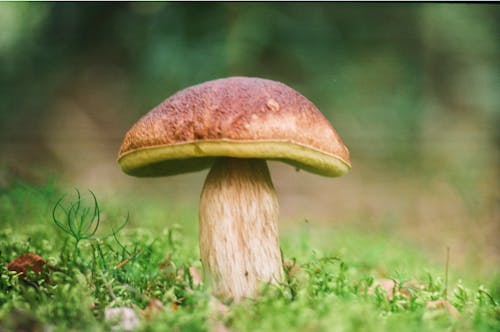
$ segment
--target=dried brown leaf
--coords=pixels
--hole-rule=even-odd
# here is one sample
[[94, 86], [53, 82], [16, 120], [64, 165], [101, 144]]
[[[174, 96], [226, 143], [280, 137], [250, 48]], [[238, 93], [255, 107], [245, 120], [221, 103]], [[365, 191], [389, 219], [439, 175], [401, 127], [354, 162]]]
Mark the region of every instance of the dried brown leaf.
[[289, 260], [287, 260], [283, 262], [283, 267], [286, 273], [291, 277], [295, 277], [303, 272], [303, 271], [302, 267], [297, 263]]
[[425, 287], [424, 283], [417, 280], [412, 280], [405, 282], [402, 284], [397, 280], [383, 278], [381, 279], [375, 280], [373, 284], [370, 288], [368, 293], [373, 294], [376, 288], [379, 287], [385, 291], [387, 295], [387, 300], [392, 300], [395, 294], [400, 294], [407, 297], [407, 298], [411, 298], [411, 293], [410, 289], [421, 288]]
[[448, 301], [441, 299], [440, 300], [430, 301], [426, 303], [426, 307], [427, 309], [436, 310], [446, 310], [452, 316], [456, 318], [460, 316], [460, 314], [458, 310], [451, 304]]
[[38, 275], [44, 272], [46, 263], [41, 257], [36, 254], [32, 253], [26, 253], [20, 255], [9, 263], [6, 268], [10, 271], [14, 271], [20, 274], [20, 277], [25, 278], [28, 272], [28, 271], [32, 271]]
[[192, 266], [190, 267], [189, 268], [189, 272], [191, 276], [192, 281], [194, 286], [198, 286], [202, 284], [203, 282], [203, 275], [202, 271], [199, 268]]
[[146, 319], [151, 319], [155, 316], [160, 312], [164, 310], [164, 307], [162, 303], [159, 299], [152, 297], [148, 302], [144, 310], [141, 311], [142, 316]]
[[211, 314], [209, 318], [209, 327], [210, 331], [217, 332], [229, 332], [230, 330], [224, 323], [224, 319], [228, 316], [229, 312], [229, 307], [223, 303], [218, 299], [212, 295], [209, 302], [209, 306]]

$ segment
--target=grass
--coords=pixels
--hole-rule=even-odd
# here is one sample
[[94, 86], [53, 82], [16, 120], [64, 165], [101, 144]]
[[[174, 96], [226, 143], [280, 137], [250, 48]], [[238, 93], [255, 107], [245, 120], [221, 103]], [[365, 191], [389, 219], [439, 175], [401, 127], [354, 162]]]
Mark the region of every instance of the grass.
[[[263, 286], [260, 297], [236, 305], [224, 304], [210, 296], [210, 289], [198, 283], [190, 268], [201, 269], [198, 253], [196, 219], [193, 209], [175, 207], [155, 202], [140, 204], [120, 200], [98, 201], [93, 194], [84, 192], [64, 195], [56, 185], [48, 184], [39, 188], [19, 183], [0, 191], [0, 331], [50, 329], [57, 331], [76, 330], [110, 330], [114, 323], [104, 318], [106, 308], [128, 307], [135, 311], [139, 320], [138, 331], [161, 331], [333, 331], [500, 331], [500, 284], [495, 275], [476, 284], [474, 271], [457, 271], [451, 268], [446, 291], [444, 267], [420, 249], [401, 239], [392, 238], [386, 229], [379, 233], [355, 228], [332, 227], [328, 228], [307, 221], [296, 227], [284, 227], [281, 238], [287, 279], [281, 286]], [[7, 264], [22, 253], [37, 253], [48, 263], [44, 274], [29, 273], [24, 277], [7, 269]], [[394, 287], [386, 289], [379, 285], [384, 281], [393, 280]], [[446, 298], [456, 312], [438, 304]], [[157, 310], [151, 309], [151, 299], [157, 299]], [[436, 308], [429, 308], [429, 303], [438, 303]], [[436, 256], [445, 257], [445, 250]]]

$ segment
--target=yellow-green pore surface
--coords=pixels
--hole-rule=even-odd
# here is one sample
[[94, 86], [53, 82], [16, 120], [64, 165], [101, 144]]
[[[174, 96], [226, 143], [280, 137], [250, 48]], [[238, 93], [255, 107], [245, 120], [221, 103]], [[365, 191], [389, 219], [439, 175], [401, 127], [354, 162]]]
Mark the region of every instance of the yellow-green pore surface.
[[147, 147], [129, 151], [120, 156], [118, 161], [123, 171], [128, 174], [141, 177], [168, 176], [183, 173], [199, 171], [211, 167], [216, 157], [250, 158], [257, 158], [282, 161], [298, 168], [320, 175], [333, 177], [342, 175], [350, 170], [350, 165], [339, 157], [327, 154], [309, 147], [288, 141], [243, 141], [216, 140], [212, 141], [197, 141], [178, 144]]

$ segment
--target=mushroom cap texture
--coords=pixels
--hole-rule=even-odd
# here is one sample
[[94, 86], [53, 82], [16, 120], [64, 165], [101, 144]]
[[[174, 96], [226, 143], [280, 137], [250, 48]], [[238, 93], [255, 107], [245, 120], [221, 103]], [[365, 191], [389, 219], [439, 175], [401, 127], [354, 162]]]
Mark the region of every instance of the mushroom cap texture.
[[136, 176], [165, 176], [196, 171], [211, 167], [216, 157], [259, 158], [282, 161], [310, 172], [326, 176], [339, 176], [347, 172], [351, 167], [349, 152], [331, 124], [309, 100], [293, 89], [282, 83], [266, 79], [245, 77], [230, 77], [206, 82], [182, 90], [167, 99], [141, 118], [126, 134], [119, 152], [118, 162], [125, 173]]

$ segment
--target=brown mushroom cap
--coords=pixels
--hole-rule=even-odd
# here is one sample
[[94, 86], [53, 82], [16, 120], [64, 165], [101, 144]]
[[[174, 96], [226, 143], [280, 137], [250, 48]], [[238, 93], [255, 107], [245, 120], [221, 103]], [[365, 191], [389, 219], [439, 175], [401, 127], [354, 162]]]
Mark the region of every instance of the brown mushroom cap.
[[309, 100], [291, 88], [279, 82], [259, 78], [231, 77], [207, 82], [187, 88], [175, 94], [147, 113], [128, 131], [120, 148], [118, 162], [125, 173], [136, 176], [164, 176], [196, 171], [211, 167], [214, 157], [257, 158], [279, 160], [310, 172], [327, 176], [339, 176], [347, 172], [351, 167], [348, 150], [330, 123]]

